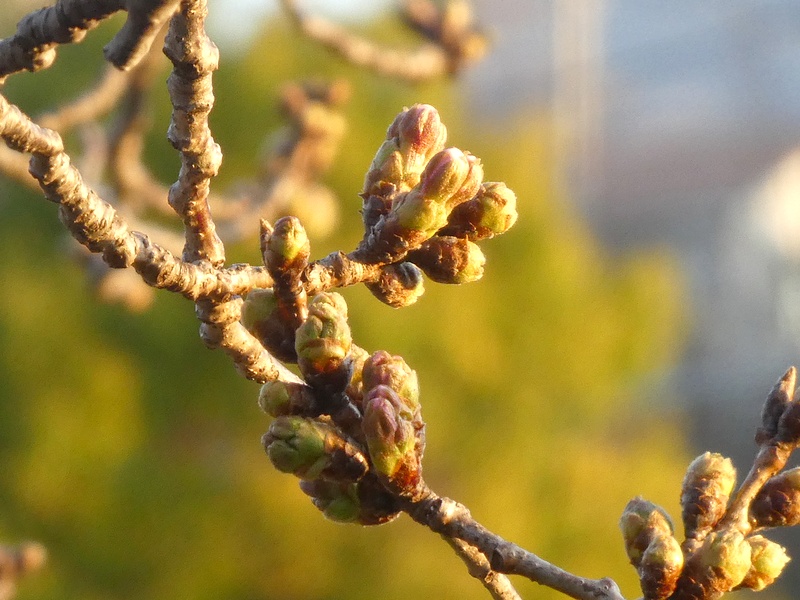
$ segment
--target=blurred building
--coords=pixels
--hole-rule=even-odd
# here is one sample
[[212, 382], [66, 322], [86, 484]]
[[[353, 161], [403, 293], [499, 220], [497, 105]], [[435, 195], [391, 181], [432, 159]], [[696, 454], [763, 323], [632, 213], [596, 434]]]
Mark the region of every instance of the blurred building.
[[800, 4], [792, 0], [743, 0], [733, 3], [660, 2], [653, 0], [510, 0], [501, 4], [480, 0], [478, 11], [496, 27], [496, 50], [473, 74], [473, 111], [509, 113], [531, 103], [552, 107], [555, 157], [560, 168], [556, 185], [562, 186], [612, 252], [663, 243], [679, 255], [689, 277], [692, 331], [685, 361], [675, 374], [678, 391], [696, 411], [715, 415], [702, 426], [704, 440], [719, 441], [727, 452], [726, 441], [750, 436], [760, 401], [788, 365], [800, 362], [800, 150]]

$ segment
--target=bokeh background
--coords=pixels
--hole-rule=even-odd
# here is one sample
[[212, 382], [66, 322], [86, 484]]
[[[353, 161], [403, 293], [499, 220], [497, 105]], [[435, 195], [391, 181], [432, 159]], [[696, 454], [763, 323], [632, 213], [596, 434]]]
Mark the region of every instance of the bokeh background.
[[[493, 38], [493, 53], [457, 80], [412, 86], [359, 72], [296, 34], [271, 2], [211, 0], [210, 28], [223, 53], [211, 126], [226, 155], [217, 184], [223, 190], [253, 173], [263, 141], [278, 125], [277, 96], [284, 81], [312, 76], [345, 76], [354, 84], [345, 146], [328, 181], [341, 200], [341, 221], [333, 237], [311, 240], [314, 257], [355, 246], [361, 234], [357, 193], [387, 126], [402, 106], [425, 101], [438, 107], [450, 132], [449, 142], [481, 157], [489, 180], [503, 180], [518, 193], [520, 220], [511, 232], [483, 246], [489, 260], [483, 281], [458, 287], [429, 284], [419, 304], [397, 312], [380, 304], [364, 289], [345, 289], [355, 339], [363, 348], [399, 353], [419, 372], [428, 437], [425, 477], [436, 491], [464, 502], [487, 527], [569, 570], [591, 577], [613, 576], [631, 599], [639, 594], [633, 570], [627, 565], [616, 523], [626, 501], [640, 493], [679, 516], [678, 495], [684, 467], [706, 448], [733, 456], [744, 471], [753, 452], [752, 436], [763, 396], [800, 353], [800, 77], [800, 5], [790, 0], [699, 3], [631, 0], [475, 0], [477, 14]], [[161, 292], [151, 310], [139, 315], [94, 300], [80, 266], [72, 261], [53, 206], [12, 182], [0, 183], [0, 541], [41, 540], [51, 552], [47, 570], [24, 582], [19, 599], [329, 599], [484, 598], [487, 594], [440, 539], [405, 519], [374, 529], [325, 522], [289, 477], [273, 471], [258, 442], [269, 422], [254, 403], [259, 387], [238, 377], [224, 355], [203, 348], [190, 302]], [[62, 48], [52, 70], [12, 77], [3, 92], [33, 115], [75, 96], [102, 71], [100, 50], [122, 21], [116, 19], [92, 32], [82, 45]], [[398, 27], [389, 2], [317, 2], [306, 5], [389, 44], [414, 44]], [[177, 158], [164, 137], [171, 109], [161, 88], [153, 96], [148, 164], [166, 184], [175, 178]], [[39, 4], [5, 0], [0, 35], [10, 35], [18, 18]], [[229, 260], [258, 262], [257, 241], [229, 248]], [[765, 600], [793, 598], [792, 563], [784, 585], [759, 595]], [[561, 598], [548, 590], [519, 581], [525, 598]], [[796, 531], [778, 537], [797, 546]]]

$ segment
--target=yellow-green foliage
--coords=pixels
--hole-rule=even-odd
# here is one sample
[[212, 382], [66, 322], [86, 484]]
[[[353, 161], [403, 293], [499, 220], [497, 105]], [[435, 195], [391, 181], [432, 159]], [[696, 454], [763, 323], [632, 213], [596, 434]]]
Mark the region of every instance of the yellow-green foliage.
[[[641, 407], [640, 393], [675, 361], [682, 330], [678, 273], [667, 255], [655, 251], [618, 258], [607, 256], [562, 199], [549, 186], [548, 131], [532, 113], [492, 124], [461, 121], [457, 86], [438, 84], [413, 88], [354, 72], [286, 29], [270, 25], [252, 52], [237, 62], [223, 57], [211, 126], [225, 154], [220, 183], [231, 184], [254, 169], [256, 151], [277, 121], [274, 107], [279, 83], [289, 77], [337, 73], [354, 78], [354, 98], [347, 110], [351, 123], [343, 154], [329, 181], [342, 199], [343, 223], [334, 240], [312, 240], [313, 257], [355, 246], [361, 233], [358, 193], [371, 158], [394, 115], [417, 100], [438, 106], [450, 131], [449, 142], [482, 158], [488, 180], [504, 180], [518, 194], [520, 222], [507, 234], [483, 245], [488, 261], [483, 281], [458, 287], [427, 283], [427, 294], [414, 306], [397, 312], [375, 301], [364, 288], [346, 290], [355, 343], [400, 354], [419, 373], [423, 415], [429, 425], [425, 475], [433, 489], [468, 504], [476, 517], [498, 533], [581, 575], [615, 577], [630, 598], [639, 592], [634, 571], [627, 564], [616, 523], [625, 502], [641, 493], [675, 513], [679, 486], [687, 460], [675, 415]], [[329, 599], [484, 598], [487, 594], [440, 539], [407, 519], [370, 529], [327, 523], [298, 490], [295, 478], [273, 471], [258, 442], [269, 421], [255, 406], [259, 386], [239, 379], [224, 355], [203, 349], [190, 303], [162, 292], [152, 312], [135, 316], [90, 300], [79, 268], [64, 258], [54, 207], [5, 183], [0, 224], [0, 444], [0, 540], [38, 539], [48, 546], [52, 560], [44, 574], [26, 581], [19, 599]], [[177, 161], [164, 138], [169, 109], [162, 96], [156, 103], [149, 162], [168, 183]], [[25, 76], [14, 97], [44, 98], [36, 76]], [[256, 240], [233, 250], [229, 259], [257, 261]], [[524, 597], [561, 598], [553, 592], [520, 582]], [[41, 81], [63, 81], [68, 92], [66, 67]]]

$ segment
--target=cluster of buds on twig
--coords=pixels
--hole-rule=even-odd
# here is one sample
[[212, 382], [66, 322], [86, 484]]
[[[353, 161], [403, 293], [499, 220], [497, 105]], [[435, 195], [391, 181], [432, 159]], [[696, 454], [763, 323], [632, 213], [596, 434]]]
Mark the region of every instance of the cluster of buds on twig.
[[[309, 385], [275, 381], [263, 385], [259, 397], [259, 407], [275, 418], [262, 441], [269, 458], [278, 470], [293, 474], [301, 479], [301, 488], [324, 514], [332, 520], [370, 525], [387, 522], [399, 514], [398, 497], [417, 497], [424, 492], [421, 461], [425, 443], [425, 425], [421, 417], [416, 373], [399, 357], [380, 351], [359, 362], [355, 357], [361, 350], [353, 351], [344, 303], [337, 293], [321, 293], [310, 302], [309, 319], [297, 330], [296, 343], [299, 367]], [[356, 378], [360, 383], [351, 385]]]
[[482, 277], [485, 258], [476, 242], [505, 232], [516, 222], [516, 197], [503, 183], [483, 182], [483, 169], [478, 158], [455, 147], [445, 148], [446, 130], [434, 108], [427, 105], [415, 105], [401, 113], [390, 126], [386, 140], [379, 149], [367, 174], [362, 194], [365, 235], [353, 256], [360, 261], [384, 266], [381, 278], [368, 286], [374, 295], [391, 306], [404, 306], [415, 302], [424, 290], [420, 270], [435, 282], [457, 284], [475, 281]]
[[784, 548], [759, 534], [763, 529], [800, 524], [800, 467], [782, 472], [790, 455], [800, 444], [800, 399], [795, 397], [796, 369], [791, 367], [767, 396], [756, 438], [759, 449], [751, 470], [734, 494], [736, 471], [731, 460], [718, 454], [706, 452], [691, 463], [683, 481], [680, 497], [685, 540], [679, 545], [670, 518], [663, 509], [638, 497], [627, 504], [620, 521], [627, 554], [638, 573], [645, 600], [715, 600], [730, 591], [740, 589], [761, 590], [775, 581], [789, 560]]
[[300, 381], [274, 380], [263, 385], [258, 400], [262, 409], [275, 418], [262, 442], [275, 468], [299, 477], [302, 489], [325, 515], [335, 520], [377, 525], [396, 517], [403, 501], [418, 499], [426, 493], [421, 463], [425, 445], [425, 424], [422, 419], [417, 375], [401, 358], [382, 351], [371, 354], [353, 343], [346, 302], [333, 288], [364, 282], [379, 299], [396, 308], [413, 303], [422, 292], [423, 271], [434, 281], [458, 284], [477, 280], [483, 274], [484, 256], [476, 243], [507, 231], [516, 221], [515, 195], [501, 183], [484, 183], [480, 160], [456, 148], [445, 148], [446, 130], [435, 109], [424, 104], [405, 109], [394, 121], [367, 174], [362, 195], [365, 236], [350, 254], [336, 253], [310, 264], [309, 238], [297, 217], [282, 217], [273, 225], [262, 221], [261, 247], [264, 263], [273, 281], [272, 288], [250, 290], [243, 305], [241, 322], [271, 355], [299, 367]]

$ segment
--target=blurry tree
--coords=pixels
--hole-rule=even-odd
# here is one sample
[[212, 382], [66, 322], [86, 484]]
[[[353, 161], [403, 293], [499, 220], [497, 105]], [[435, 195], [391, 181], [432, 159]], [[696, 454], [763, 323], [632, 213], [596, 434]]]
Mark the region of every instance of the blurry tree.
[[[634, 494], [667, 500], [670, 513], [680, 514], [678, 491], [686, 462], [680, 422], [665, 400], [656, 413], [639, 398], [674, 362], [683, 331], [679, 273], [662, 252], [611, 259], [549, 186], [548, 131], [540, 114], [511, 115], [504, 123], [477, 122], [460, 111], [457, 86], [438, 79], [415, 84], [373, 75], [334, 56], [281, 19], [266, 23], [249, 53], [223, 65], [214, 76], [216, 103], [210, 118], [214, 137], [226, 154], [216, 185], [224, 191], [219, 227], [232, 262], [260, 263], [257, 228], [240, 226], [275, 208], [268, 198], [285, 166], [315, 158], [315, 178], [290, 187], [325, 202], [326, 212], [305, 209], [304, 223], [325, 214], [321, 227], [308, 226], [314, 257], [357, 245], [364, 227], [357, 217], [364, 176], [388, 125], [402, 108], [422, 101], [438, 107], [453, 143], [480, 156], [488, 174], [515, 189], [520, 220], [512, 232], [485, 245], [488, 267], [482, 281], [465, 286], [430, 285], [421, 301], [399, 312], [378, 302], [361, 286], [342, 289], [354, 338], [362, 348], [402, 355], [418, 373], [427, 425], [426, 482], [463, 502], [486, 527], [572, 572], [596, 578], [612, 573], [627, 597], [636, 597], [640, 577], [628, 567], [615, 518]], [[256, 407], [257, 386], [233, 374], [224, 356], [203, 350], [184, 299], [161, 292], [144, 316], [88, 297], [86, 265], [69, 259], [76, 244], [65, 237], [50, 205], [16, 183], [0, 182], [0, 281], [0, 382], [0, 540], [37, 539], [49, 549], [48, 568], [22, 585], [16, 598], [241, 598], [481, 598], [487, 593], [460, 572], [464, 567], [444, 544], [406, 517], [383, 527], [346, 526], [321, 520], [318, 511], [297, 488], [296, 479], [269, 468], [257, 441], [270, 422]], [[120, 110], [100, 120], [121, 130], [107, 152], [109, 169], [142, 150], [147, 180], [97, 173], [101, 191], [119, 197], [165, 194], [180, 165], [164, 137], [172, 108], [160, 85], [170, 70], [167, 60], [151, 53], [138, 76], [144, 85], [125, 88]], [[32, 115], [51, 110], [93, 84], [103, 73], [100, 48], [117, 32], [123, 19], [113, 16], [79, 46], [62, 46], [53, 68], [8, 79], [2, 94]], [[340, 152], [297, 150], [310, 122], [303, 111], [313, 102], [326, 135], [343, 136]], [[134, 210], [159, 233], [179, 232], [172, 217], [155, 205]], [[408, 43], [395, 19], [372, 23], [369, 32], [386, 43]], [[142, 140], [123, 143], [130, 114], [152, 125]], [[563, 595], [523, 579], [516, 584], [522, 597], [555, 598]], [[319, 77], [347, 79], [351, 94], [321, 92]], [[71, 130], [66, 142], [91, 147], [96, 125]], [[95, 292], [108, 272], [88, 269]], [[273, 134], [281, 125], [280, 102], [291, 123], [279, 134]], [[288, 79], [315, 83], [285, 88]], [[337, 126], [339, 115], [347, 116], [347, 132]], [[143, 310], [151, 299], [127, 304]], [[338, 213], [335, 230], [325, 226]]]

